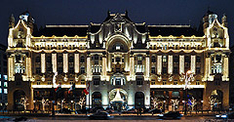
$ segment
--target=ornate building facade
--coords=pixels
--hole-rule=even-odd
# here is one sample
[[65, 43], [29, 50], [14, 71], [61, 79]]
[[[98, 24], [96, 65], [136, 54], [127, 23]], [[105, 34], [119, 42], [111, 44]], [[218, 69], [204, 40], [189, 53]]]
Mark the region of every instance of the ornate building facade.
[[[14, 17], [10, 17], [7, 56], [8, 54], [8, 75], [9, 79], [8, 110], [19, 109], [41, 109], [46, 101], [47, 108], [43, 107], [43, 109], [51, 109], [53, 99], [58, 110], [64, 104], [70, 104], [78, 102], [80, 97], [84, 95], [83, 90], [89, 85], [89, 93], [86, 97], [86, 107], [97, 107], [95, 106], [112, 107], [115, 109], [120, 109], [146, 107], [163, 107], [170, 110], [183, 109], [185, 97], [189, 97], [189, 100], [196, 99], [198, 105], [203, 106], [203, 109], [228, 108], [229, 104], [229, 73], [228, 67], [230, 50], [229, 45], [226, 16], [222, 16], [222, 23], [218, 22], [218, 15], [209, 11], [203, 16], [203, 22], [198, 30], [193, 28], [188, 25], [148, 25], [145, 23], [134, 23], [129, 17], [127, 12], [123, 14], [117, 13], [113, 14], [108, 12], [107, 18], [101, 23], [91, 23], [88, 25], [48, 25], [44, 28], [37, 30], [32, 17], [28, 12], [23, 13], [20, 17], [19, 21], [15, 24]], [[73, 84], [75, 84], [76, 89], [70, 94], [66, 92]], [[62, 90], [56, 94], [54, 90], [60, 83]], [[190, 71], [188, 86], [186, 86], [187, 71]], [[189, 87], [188, 94], [185, 96], [184, 87]]]

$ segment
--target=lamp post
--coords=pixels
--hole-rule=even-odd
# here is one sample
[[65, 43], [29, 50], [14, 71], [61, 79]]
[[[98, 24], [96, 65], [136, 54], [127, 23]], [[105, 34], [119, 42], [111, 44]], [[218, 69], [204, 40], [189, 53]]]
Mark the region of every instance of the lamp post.
[[34, 106], [34, 113], [36, 111], [36, 107], [35, 102], [37, 101], [33, 100]]
[[187, 97], [188, 93], [188, 87], [190, 83], [190, 80], [192, 76], [192, 74], [191, 70], [188, 70], [185, 75], [185, 84], [184, 88], [186, 96], [185, 97], [185, 110], [184, 114], [187, 115], [187, 109], [188, 95]]

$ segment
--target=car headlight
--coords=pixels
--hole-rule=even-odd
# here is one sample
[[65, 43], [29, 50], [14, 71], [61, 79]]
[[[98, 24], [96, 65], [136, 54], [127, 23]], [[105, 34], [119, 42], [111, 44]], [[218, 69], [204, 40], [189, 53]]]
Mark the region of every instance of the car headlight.
[[107, 116], [110, 117], [109, 113]]
[[219, 116], [221, 115], [216, 115], [217, 118], [221, 117]]
[[221, 115], [222, 118], [227, 118], [227, 115]]
[[90, 117], [90, 115], [86, 115], [89, 117]]
[[163, 114], [159, 114], [158, 116], [163, 117], [164, 115]]

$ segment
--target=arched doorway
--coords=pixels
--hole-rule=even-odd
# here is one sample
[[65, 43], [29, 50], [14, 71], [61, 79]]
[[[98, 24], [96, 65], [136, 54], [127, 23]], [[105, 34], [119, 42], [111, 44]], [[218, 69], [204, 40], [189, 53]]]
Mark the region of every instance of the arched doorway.
[[209, 96], [209, 101], [211, 109], [212, 110], [218, 110], [222, 109], [223, 97], [223, 92], [220, 90], [216, 90], [212, 91], [210, 98]]
[[92, 107], [101, 107], [102, 105], [102, 96], [100, 92], [94, 92], [92, 95]]
[[135, 107], [136, 109], [143, 108], [144, 108], [144, 93], [140, 92], [136, 92], [135, 97]]
[[26, 96], [24, 91], [22, 90], [16, 90], [14, 93], [14, 109], [17, 110], [26, 110], [27, 99], [28, 99]]
[[109, 99], [111, 107], [112, 108], [115, 110], [119, 110], [126, 109], [127, 105], [127, 102], [128, 94], [125, 90], [118, 88], [114, 89], [109, 92]]

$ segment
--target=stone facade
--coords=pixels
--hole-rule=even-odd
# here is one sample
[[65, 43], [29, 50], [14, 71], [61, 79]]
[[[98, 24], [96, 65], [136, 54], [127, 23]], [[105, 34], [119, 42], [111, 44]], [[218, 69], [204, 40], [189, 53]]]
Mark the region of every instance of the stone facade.
[[[229, 102], [228, 98], [229, 80], [229, 74], [228, 70], [230, 49], [229, 48], [229, 38], [227, 28], [226, 16], [222, 16], [222, 24], [218, 20], [217, 14], [209, 11], [203, 16], [203, 22], [198, 30], [193, 28], [188, 25], [148, 25], [145, 23], [134, 23], [129, 17], [127, 12], [123, 14], [117, 13], [113, 14], [109, 12], [106, 19], [101, 23], [91, 23], [88, 25], [46, 25], [44, 29], [37, 30], [32, 17], [28, 12], [22, 13], [16, 26], [11, 16], [9, 27], [8, 47], [7, 51], [8, 55], [8, 73], [10, 90], [8, 100], [16, 102], [9, 102], [9, 110], [21, 108], [15, 104], [26, 105], [18, 99], [27, 101], [26, 109], [42, 109], [51, 109], [52, 101], [55, 100], [56, 109], [60, 109], [65, 106], [72, 106], [73, 102], [77, 103], [84, 94], [83, 90], [89, 87], [86, 97], [86, 107], [92, 107], [103, 106], [104, 108], [111, 107], [115, 109], [121, 109], [147, 107], [162, 107], [165, 109], [173, 110], [182, 109], [184, 101], [186, 96], [191, 100], [195, 99], [205, 109], [228, 108]], [[68, 90], [74, 83], [76, 88], [70, 95]], [[53, 91], [61, 84], [62, 90], [57, 93]], [[189, 96], [185, 95], [184, 87], [189, 88], [188, 92]], [[20, 94], [19, 97], [14, 97], [14, 94]]]

